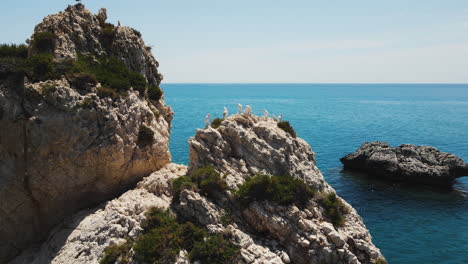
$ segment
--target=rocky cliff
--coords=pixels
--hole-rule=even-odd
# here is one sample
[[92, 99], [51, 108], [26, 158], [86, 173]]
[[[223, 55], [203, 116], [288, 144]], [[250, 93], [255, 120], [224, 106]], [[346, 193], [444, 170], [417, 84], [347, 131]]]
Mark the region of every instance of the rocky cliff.
[[[107, 14], [103, 8], [96, 16], [79, 4], [67, 8], [64, 12], [46, 17], [36, 28], [30, 41], [28, 59], [24, 64], [25, 70], [12, 69], [6, 62], [15, 61], [10, 58], [2, 60], [0, 90], [0, 211], [0, 263], [4, 261], [32, 242], [44, 239], [51, 228], [57, 225], [64, 217], [81, 209], [115, 197], [146, 176], [169, 163], [171, 158], [168, 149], [172, 111], [165, 103], [162, 96], [147, 96], [150, 88], [158, 92], [162, 76], [157, 71], [158, 64], [136, 30], [122, 26], [114, 26], [105, 22]], [[107, 78], [100, 67], [108, 58], [113, 58], [112, 65], [125, 65], [116, 69], [125, 74], [120, 83], [115, 83], [112, 78]]]
[[[234, 261], [224, 263], [386, 263], [379, 250], [374, 246], [369, 233], [356, 211], [342, 199], [336, 196], [335, 191], [325, 181], [315, 165], [315, 154], [307, 143], [300, 138], [296, 138], [279, 128], [275, 119], [237, 113], [222, 121], [219, 127], [200, 129], [190, 141], [190, 167], [170, 164], [141, 181], [136, 189], [129, 191], [118, 198], [94, 209], [81, 211], [56, 229], [40, 248], [32, 249], [11, 263], [97, 263], [105, 256], [103, 249], [110, 245], [117, 245], [127, 241], [141, 241], [140, 235], [145, 232], [144, 211], [150, 207], [169, 208], [182, 219], [186, 219], [207, 229], [210, 234], [219, 234], [228, 238], [239, 250], [239, 257]], [[313, 194], [308, 198], [299, 196], [300, 204], [285, 204], [265, 199], [258, 199], [246, 204], [239, 203], [239, 188], [259, 173], [275, 175], [281, 174], [288, 178], [297, 179], [310, 187]], [[214, 184], [206, 192], [201, 188], [180, 187], [180, 180], [187, 177], [195, 177], [208, 166], [221, 173], [225, 187], [218, 192], [213, 190], [217, 188]], [[345, 213], [342, 222], [336, 222], [321, 199], [328, 195], [334, 197]], [[113, 261], [104, 263], [142, 263], [138, 257], [138, 250], [131, 249], [114, 255]], [[175, 259], [160, 263], [194, 263], [182, 249]]]

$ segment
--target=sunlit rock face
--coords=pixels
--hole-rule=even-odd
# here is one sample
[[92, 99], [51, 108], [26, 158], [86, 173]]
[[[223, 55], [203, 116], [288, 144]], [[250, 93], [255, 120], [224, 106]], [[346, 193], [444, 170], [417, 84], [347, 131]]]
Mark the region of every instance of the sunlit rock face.
[[[0, 263], [31, 243], [45, 238], [49, 231], [66, 216], [78, 210], [112, 198], [131, 187], [144, 177], [169, 163], [171, 159], [168, 147], [172, 115], [172, 109], [165, 105], [164, 97], [157, 101], [150, 101], [137, 91], [131, 90], [124, 96], [113, 98], [96, 96], [99, 83], [85, 87], [77, 86], [64, 77], [36, 83], [6, 74], [0, 84], [0, 200]], [[96, 56], [112, 56], [122, 61], [130, 70], [142, 73], [148, 84], [159, 85], [162, 77], [157, 70], [158, 64], [137, 32], [129, 27], [116, 27], [111, 47], [104, 47], [102, 39], [102, 28], [106, 15], [103, 9], [96, 16], [79, 4], [68, 8], [63, 12], [48, 16], [35, 28], [35, 32], [52, 32], [56, 35], [51, 53], [56, 61], [76, 57], [78, 53]], [[143, 145], [138, 143], [139, 128], [143, 125], [154, 131], [152, 143]], [[31, 45], [29, 49], [30, 56], [38, 51]]]

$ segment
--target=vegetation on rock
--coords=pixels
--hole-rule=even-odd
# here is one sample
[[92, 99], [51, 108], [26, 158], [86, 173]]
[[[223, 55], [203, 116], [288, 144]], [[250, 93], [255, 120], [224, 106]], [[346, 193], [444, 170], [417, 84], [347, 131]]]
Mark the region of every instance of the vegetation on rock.
[[110, 50], [112, 46], [113, 41], [115, 36], [115, 27], [113, 24], [109, 23], [102, 23], [101, 26], [101, 30], [100, 41], [102, 45], [106, 50]]
[[107, 247], [104, 251], [104, 257], [100, 260], [99, 264], [112, 264], [117, 262], [121, 264], [126, 264], [130, 262], [130, 258], [129, 253], [133, 245], [134, 244], [130, 241], [126, 241], [126, 242], [119, 244], [114, 244]]
[[330, 220], [334, 226], [342, 226], [345, 221], [345, 216], [349, 211], [348, 207], [343, 203], [335, 193], [332, 192], [328, 193], [321, 193], [318, 200], [325, 210], [325, 214]]
[[219, 127], [224, 119], [219, 118], [215, 118], [211, 123], [211, 127], [212, 127], [216, 129]]
[[39, 53], [51, 53], [53, 50], [55, 46], [55, 41], [57, 37], [54, 33], [50, 32], [37, 32], [33, 35], [32, 39], [32, 43], [33, 47], [35, 47]]
[[278, 122], [278, 127], [289, 134], [294, 138], [298, 137], [297, 136], [295, 131], [288, 121], [280, 121], [282, 122]]
[[28, 47], [24, 44], [18, 44], [20, 45], [14, 44], [0, 44], [0, 58], [27, 58], [28, 54]]
[[301, 180], [293, 177], [286, 176], [257, 175], [246, 179], [245, 183], [240, 186], [235, 195], [244, 207], [254, 201], [272, 201], [282, 205], [286, 205], [295, 204], [301, 207], [305, 207], [310, 199], [314, 196], [314, 190]]
[[133, 245], [135, 257], [138, 261], [145, 263], [173, 263], [181, 250], [187, 250], [189, 258], [192, 262], [198, 260], [205, 264], [234, 263], [240, 252], [240, 248], [236, 246], [226, 237], [220, 234], [209, 234], [207, 230], [192, 223], [187, 221], [179, 221], [170, 211], [154, 208], [148, 211], [145, 222], [143, 224], [143, 233], [135, 239], [135, 243], [129, 242], [122, 245], [116, 245], [108, 247], [100, 264], [105, 264], [114, 263], [118, 260], [123, 264], [122, 260], [127, 261], [127, 255]]
[[138, 136], [138, 144], [141, 146], [151, 145], [154, 141], [154, 133], [151, 129], [144, 125], [141, 125], [139, 129]]
[[148, 97], [149, 99], [157, 101], [160, 100], [163, 94], [162, 90], [157, 86], [153, 85], [150, 85], [148, 88]]
[[190, 175], [177, 178], [173, 183], [173, 188], [175, 197], [179, 197], [178, 196], [182, 190], [187, 189], [198, 191], [207, 196], [213, 198], [216, 194], [221, 193], [227, 190], [227, 185], [225, 181], [221, 176], [216, 170], [214, 166], [205, 166], [197, 170]]
[[74, 64], [72, 71], [74, 73], [82, 73], [92, 75], [100, 82], [103, 87], [111, 88], [120, 93], [127, 91], [131, 87], [141, 93], [139, 94], [144, 94], [146, 87], [146, 80], [144, 76], [128, 69], [124, 63], [118, 59], [113, 57], [107, 57], [93, 58], [95, 57], [80, 54]]

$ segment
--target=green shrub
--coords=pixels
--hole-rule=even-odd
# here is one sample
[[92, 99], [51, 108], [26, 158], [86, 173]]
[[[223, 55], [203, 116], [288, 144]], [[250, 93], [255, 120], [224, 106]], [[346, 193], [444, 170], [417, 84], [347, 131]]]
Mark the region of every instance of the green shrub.
[[220, 263], [237, 263], [235, 261], [239, 254], [239, 247], [233, 245], [230, 241], [226, 239], [220, 234], [215, 234], [217, 235], [213, 235], [204, 241], [196, 241], [193, 246], [193, 250], [191, 251], [189, 256], [191, 260], [199, 260], [203, 263]]
[[39, 53], [48, 53], [52, 52], [55, 47], [55, 42], [56, 38], [57, 38], [55, 34], [51, 32], [38, 32], [33, 35], [32, 40], [33, 46], [37, 49]]
[[118, 259], [120, 264], [126, 264], [130, 262], [129, 255], [129, 253], [133, 245], [134, 244], [128, 241], [127, 242], [120, 244], [114, 244], [107, 247], [104, 251], [104, 256], [99, 262], [99, 264], [114, 264]]
[[207, 196], [213, 198], [218, 194], [223, 192], [227, 190], [228, 188], [227, 184], [221, 176], [216, 170], [214, 166], [206, 166], [198, 169], [189, 176], [183, 176], [176, 179], [173, 183], [173, 193], [177, 199], [181, 191], [188, 189], [194, 191], [198, 191]]
[[23, 58], [27, 58], [28, 54], [28, 47], [24, 44], [18, 44], [20, 45], [14, 44], [0, 44], [0, 58], [10, 57]]
[[331, 193], [320, 193], [318, 201], [322, 205], [325, 210], [325, 214], [330, 220], [334, 226], [342, 226], [345, 221], [345, 216], [349, 211], [348, 207], [339, 199], [335, 193], [329, 192]]
[[97, 95], [101, 98], [110, 98], [114, 100], [118, 99], [119, 98], [119, 94], [115, 91], [112, 89], [105, 87], [101, 87], [97, 88]]
[[67, 75], [67, 78], [71, 85], [79, 89], [85, 89], [89, 85], [95, 86], [98, 82], [95, 76], [91, 74], [87, 73], [73, 73]]
[[163, 94], [162, 89], [161, 91], [160, 87], [154, 85], [150, 85], [148, 88], [148, 97], [149, 99], [157, 101], [160, 100]]
[[224, 119], [219, 118], [215, 118], [211, 123], [211, 127], [217, 129], [221, 124]]
[[206, 166], [196, 170], [195, 172], [190, 175], [191, 179], [196, 185], [201, 192], [209, 197], [214, 197], [217, 193], [221, 193], [227, 190], [228, 188], [227, 184], [221, 176], [216, 170], [214, 166]]
[[236, 193], [237, 197], [244, 207], [254, 201], [262, 201], [266, 200], [275, 202], [283, 205], [296, 204], [297, 206], [304, 207], [313, 196], [314, 192], [308, 185], [301, 180], [293, 177], [287, 176], [256, 175], [246, 180], [245, 183], [240, 186]]
[[198, 189], [196, 185], [189, 176], [181, 176], [174, 180], [172, 184], [172, 188], [174, 195], [176, 198], [179, 196], [180, 192], [186, 189], [193, 190], [191, 191], [195, 191]]
[[278, 122], [278, 127], [283, 130], [289, 134], [294, 138], [296, 138], [296, 133], [293, 128], [288, 121], [280, 121], [282, 122]]
[[133, 33], [140, 38], [142, 37], [142, 36], [141, 32], [133, 28], [132, 29]]
[[90, 75], [94, 75], [97, 80], [104, 86], [115, 90], [121, 93], [128, 91], [130, 87], [132, 87], [143, 95], [146, 88], [146, 80], [144, 76], [138, 73], [129, 70], [123, 62], [116, 58], [112, 57], [108, 58], [106, 57], [96, 58], [84, 55], [79, 55], [78, 58], [73, 67], [72, 72], [77, 73], [85, 73]]
[[110, 50], [112, 46], [113, 40], [114, 42], [115, 32], [115, 27], [113, 24], [109, 23], [105, 23], [101, 24], [101, 32], [100, 41], [102, 45], [106, 50]]
[[372, 263], [377, 264], [387, 264], [386, 260], [382, 258], [378, 258], [373, 260], [372, 259]]
[[55, 71], [56, 65], [51, 54], [42, 53], [31, 56], [27, 61], [26, 66], [26, 71], [29, 72], [30, 76], [33, 81], [43, 81], [51, 79], [55, 79], [59, 77]]
[[190, 222], [178, 222], [174, 216], [172, 216], [170, 212], [155, 208], [150, 210], [146, 216], [146, 220], [143, 224], [144, 233], [137, 238], [134, 246], [135, 256], [140, 262], [149, 263], [172, 263], [182, 249], [188, 250], [190, 261], [200, 260], [204, 263], [208, 264], [213, 263], [233, 263], [232, 260], [239, 255], [240, 249], [223, 236], [210, 234], [203, 228], [197, 226]]
[[141, 146], [152, 145], [154, 141], [154, 132], [149, 128], [143, 125], [141, 125], [139, 129], [138, 136], [138, 144]]

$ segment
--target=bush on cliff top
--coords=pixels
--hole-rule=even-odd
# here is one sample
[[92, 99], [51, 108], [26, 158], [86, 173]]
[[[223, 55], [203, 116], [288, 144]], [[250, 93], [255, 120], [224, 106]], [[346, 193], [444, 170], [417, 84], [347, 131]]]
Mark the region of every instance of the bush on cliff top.
[[126, 91], [131, 87], [140, 92], [140, 94], [144, 94], [146, 87], [146, 80], [143, 75], [129, 70], [123, 62], [116, 58], [112, 57], [104, 57], [96, 58], [85, 55], [79, 55], [78, 58], [74, 64], [72, 71], [74, 73], [85, 73], [90, 75], [94, 75], [96, 79], [100, 82], [102, 86], [116, 90], [116, 92], [122, 93]]
[[221, 124], [224, 119], [219, 118], [215, 118], [211, 123], [211, 127], [217, 129]]
[[305, 207], [314, 194], [314, 190], [301, 180], [293, 177], [287, 176], [256, 175], [247, 179], [239, 188], [236, 193], [236, 197], [241, 203], [241, 205], [246, 206], [254, 201], [272, 201], [284, 205], [295, 204], [300, 207]]
[[0, 44], [0, 58], [12, 57], [13, 58], [27, 58], [28, 54], [28, 47], [24, 44], [18, 44], [20, 45], [14, 44]]
[[297, 136], [295, 131], [288, 121], [280, 121], [282, 122], [278, 122], [278, 127], [289, 134], [294, 138], [298, 137]]

